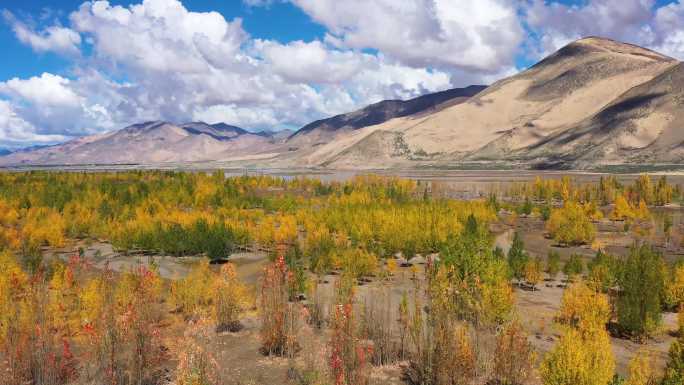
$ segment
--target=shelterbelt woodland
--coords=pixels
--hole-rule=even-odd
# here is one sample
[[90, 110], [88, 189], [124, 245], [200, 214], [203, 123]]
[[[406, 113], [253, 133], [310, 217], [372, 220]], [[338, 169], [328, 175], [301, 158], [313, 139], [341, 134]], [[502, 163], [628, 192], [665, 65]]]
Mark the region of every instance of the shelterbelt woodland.
[[594, 183], [568, 177], [503, 184], [473, 199], [455, 199], [447, 184], [373, 175], [356, 176], [347, 181], [261, 176], [225, 177], [225, 172], [36, 172], [0, 173], [0, 384], [36, 384], [304, 384], [545, 385], [684, 384], [684, 229], [681, 188], [664, 177], [641, 175], [627, 182], [607, 174]]

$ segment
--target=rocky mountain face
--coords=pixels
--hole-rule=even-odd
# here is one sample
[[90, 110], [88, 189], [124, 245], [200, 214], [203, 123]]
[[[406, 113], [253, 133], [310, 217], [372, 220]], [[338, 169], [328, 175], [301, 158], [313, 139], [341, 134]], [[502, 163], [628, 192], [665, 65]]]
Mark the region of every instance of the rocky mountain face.
[[596, 37], [590, 37], [573, 42], [517, 75], [501, 80], [488, 87], [476, 86], [430, 94], [406, 101], [386, 100], [353, 112], [313, 122], [294, 133], [266, 131], [255, 133], [224, 124], [210, 125], [200, 122], [177, 125], [164, 122], [148, 122], [103, 135], [82, 138], [60, 145], [28, 151], [21, 151], [0, 157], [0, 164], [160, 163], [171, 162], [227, 162], [234, 166], [283, 167], [376, 168], [430, 166], [467, 162], [514, 163], [529, 167], [586, 169], [603, 165], [634, 164], [684, 163], [684, 63], [641, 47]]

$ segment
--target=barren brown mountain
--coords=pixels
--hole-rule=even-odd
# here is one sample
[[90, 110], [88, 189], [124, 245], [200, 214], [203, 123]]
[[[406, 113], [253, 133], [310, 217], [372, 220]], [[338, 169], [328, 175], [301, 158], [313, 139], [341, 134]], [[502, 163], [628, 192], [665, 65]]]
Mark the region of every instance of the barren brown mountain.
[[[400, 165], [419, 162], [488, 161], [521, 161], [534, 165], [546, 165], [583, 168], [596, 162], [617, 163], [636, 161], [662, 162], [680, 159], [672, 146], [677, 140], [676, 126], [684, 124], [676, 107], [683, 84], [675, 75], [681, 66], [676, 60], [642, 48], [605, 39], [591, 37], [573, 42], [526, 71], [496, 83], [466, 102], [426, 115], [419, 114], [391, 120], [379, 125], [364, 128], [319, 149], [304, 160], [309, 164], [321, 164], [333, 167], [381, 167], [385, 164]], [[611, 153], [596, 141], [599, 137], [607, 138], [605, 130], [620, 131], [619, 137], [610, 136], [617, 151]], [[656, 145], [668, 147], [667, 153], [652, 154], [647, 160], [639, 156], [645, 148]], [[684, 132], [680, 132], [680, 141], [684, 141]]]

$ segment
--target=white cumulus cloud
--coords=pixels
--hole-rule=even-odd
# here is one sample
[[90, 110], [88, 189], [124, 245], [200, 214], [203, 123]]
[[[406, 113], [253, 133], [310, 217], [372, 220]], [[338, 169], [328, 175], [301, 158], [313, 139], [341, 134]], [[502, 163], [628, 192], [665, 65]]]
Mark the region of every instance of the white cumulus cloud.
[[60, 135], [41, 135], [35, 133], [35, 128], [29, 123], [24, 120], [13, 110], [12, 106], [8, 101], [0, 99], [0, 143], [9, 148], [19, 148], [41, 143], [46, 143], [50, 144], [65, 140], [65, 137]]
[[30, 46], [37, 52], [46, 52], [50, 51], [65, 55], [78, 55], [80, 52], [81, 36], [74, 30], [57, 25], [50, 26], [41, 31], [36, 31], [27, 24], [22, 22], [15, 17], [11, 12], [5, 10], [1, 13], [6, 22], [10, 24], [16, 36], [21, 42]]
[[684, 59], [684, 4], [679, 1], [658, 8], [655, 0], [593, 0], [581, 5], [568, 5], [557, 2], [547, 2], [543, 0], [531, 0], [525, 8], [526, 20], [529, 27], [540, 36], [537, 56], [543, 56], [560, 48], [564, 45], [579, 38], [592, 35], [610, 38], [643, 46], [680, 59]]
[[59, 107], [72, 107], [80, 105], [80, 99], [69, 86], [71, 81], [58, 75], [48, 73], [44, 73], [40, 76], [32, 77], [28, 79], [13, 78], [5, 82], [0, 82], [0, 92], [14, 97], [18, 99], [22, 99], [30, 103], [37, 103]]
[[655, 34], [655, 41], [653, 44], [653, 48], [661, 52], [680, 59], [684, 61], [684, 2], [675, 2], [660, 8], [656, 12], [653, 24]]
[[341, 46], [362, 49], [367, 48], [376, 49], [404, 64], [419, 67], [455, 67], [462, 70], [490, 72], [496, 72], [511, 64], [524, 37], [524, 31], [517, 13], [516, 2], [503, 0], [377, 0], [373, 1], [359, 0], [291, 0], [315, 20], [327, 27], [330, 32], [329, 40]]

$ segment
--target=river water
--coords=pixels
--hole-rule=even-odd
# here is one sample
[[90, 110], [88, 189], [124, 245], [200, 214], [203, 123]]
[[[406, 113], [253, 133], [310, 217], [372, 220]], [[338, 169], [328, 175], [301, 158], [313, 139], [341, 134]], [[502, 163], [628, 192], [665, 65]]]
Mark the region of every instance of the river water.
[[[301, 177], [314, 178], [324, 181], [347, 181], [358, 175], [374, 174], [414, 179], [420, 183], [433, 186], [439, 184], [439, 191], [449, 197], [466, 199], [486, 196], [492, 191], [501, 191], [507, 189], [511, 184], [532, 181], [539, 177], [546, 179], [558, 179], [567, 176], [580, 183], [597, 182], [602, 177], [613, 175], [622, 183], [629, 183], [637, 178], [640, 174], [619, 174], [593, 173], [574, 171], [546, 171], [524, 170], [374, 170], [368, 171], [334, 170], [290, 169], [268, 169], [262, 170], [240, 169], [225, 170], [226, 176], [259, 175], [269, 175], [282, 177], [288, 179]], [[679, 173], [667, 175], [668, 181], [673, 184], [684, 185], [684, 174]], [[654, 180], [660, 175], [653, 175]]]

